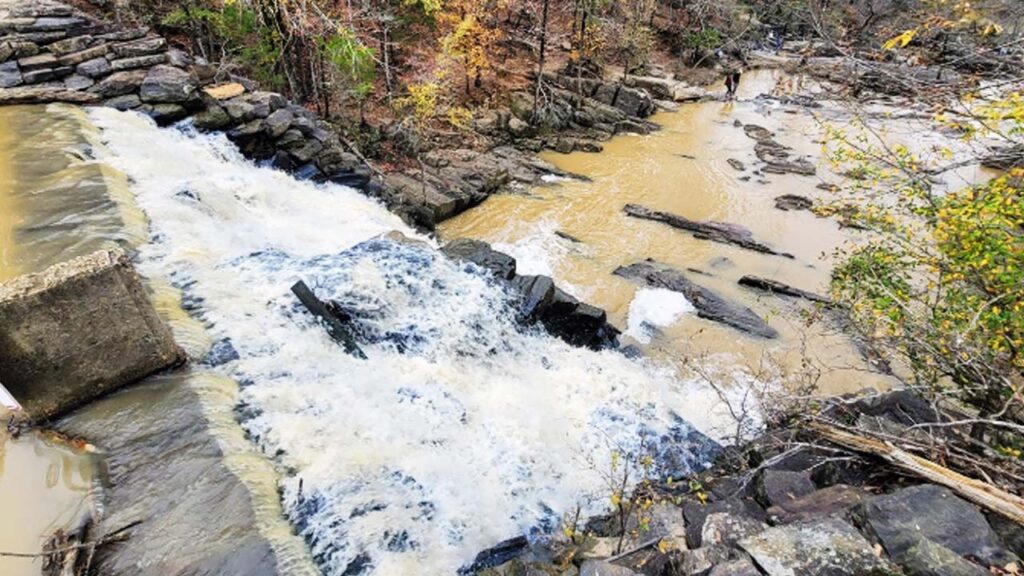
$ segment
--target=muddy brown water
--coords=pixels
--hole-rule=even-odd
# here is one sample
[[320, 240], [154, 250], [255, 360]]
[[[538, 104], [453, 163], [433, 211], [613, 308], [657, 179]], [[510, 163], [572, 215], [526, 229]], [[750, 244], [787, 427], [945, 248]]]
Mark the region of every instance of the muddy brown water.
[[[815, 91], [813, 84], [766, 69], [745, 74], [737, 102], [716, 101], [683, 105], [678, 112], [659, 114], [651, 119], [663, 128], [648, 136], [619, 136], [604, 144], [604, 153], [545, 154], [545, 158], [562, 169], [592, 178], [592, 182], [568, 181], [518, 194], [494, 196], [481, 205], [441, 225], [442, 238], [471, 237], [497, 244], [519, 256], [526, 273], [550, 273], [578, 296], [608, 310], [612, 323], [625, 329], [637, 284], [611, 274], [616, 267], [652, 258], [687, 272], [690, 279], [756, 311], [781, 333], [777, 340], [756, 339], [689, 313], [661, 331], [646, 348], [647, 354], [680, 364], [701, 357], [711, 360], [704, 365], [727, 370], [738, 367], [749, 374], [794, 378], [805, 372], [808, 359], [821, 374], [823, 392], [840, 393], [889, 385], [886, 377], [871, 373], [856, 347], [830, 323], [807, 323], [804, 316], [813, 308], [738, 286], [737, 280], [746, 273], [773, 279], [807, 290], [827, 294], [834, 251], [857, 238], [857, 233], [840, 229], [836, 222], [804, 211], [781, 211], [775, 208], [775, 197], [788, 193], [821, 199], [830, 193], [818, 189], [827, 171], [818, 166], [819, 176], [757, 174], [753, 142], [739, 124], [757, 124], [774, 132], [776, 140], [815, 160], [821, 155], [822, 128], [807, 113], [788, 114], [785, 107], [754, 99], [757, 95]], [[796, 257], [790, 260], [703, 240], [663, 224], [627, 217], [622, 208], [629, 202], [695, 219], [737, 223], [752, 230], [754, 237]], [[746, 165], [742, 172], [730, 165], [730, 158]]]

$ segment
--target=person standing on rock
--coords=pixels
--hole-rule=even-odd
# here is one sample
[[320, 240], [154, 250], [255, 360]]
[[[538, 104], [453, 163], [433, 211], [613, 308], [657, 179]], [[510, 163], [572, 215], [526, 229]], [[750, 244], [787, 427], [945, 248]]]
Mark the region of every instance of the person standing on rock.
[[741, 71], [737, 69], [728, 71], [725, 82], [727, 90], [727, 94], [726, 95], [727, 99], [731, 100], [735, 99], [738, 86], [741, 76]]

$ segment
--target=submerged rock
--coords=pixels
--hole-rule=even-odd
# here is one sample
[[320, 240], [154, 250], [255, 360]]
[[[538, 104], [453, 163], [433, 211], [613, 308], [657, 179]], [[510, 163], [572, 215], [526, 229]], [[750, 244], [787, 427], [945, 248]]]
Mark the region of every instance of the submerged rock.
[[737, 246], [746, 249], [767, 254], [793, 258], [791, 254], [777, 252], [769, 246], [754, 239], [751, 231], [744, 227], [736, 224], [708, 221], [694, 221], [678, 215], [654, 210], [635, 204], [627, 204], [624, 208], [624, 212], [631, 217], [665, 223], [672, 227], [691, 232], [694, 237]]
[[779, 333], [751, 309], [730, 302], [710, 290], [692, 282], [681, 272], [661, 263], [648, 259], [648, 260], [616, 269], [613, 274], [639, 282], [651, 287], [671, 290], [682, 293], [697, 309], [699, 317], [730, 326], [744, 332], [764, 338], [776, 338]]
[[811, 210], [814, 204], [812, 200], [803, 196], [792, 194], [787, 194], [776, 197], [775, 202], [775, 207], [780, 210], [786, 211]]

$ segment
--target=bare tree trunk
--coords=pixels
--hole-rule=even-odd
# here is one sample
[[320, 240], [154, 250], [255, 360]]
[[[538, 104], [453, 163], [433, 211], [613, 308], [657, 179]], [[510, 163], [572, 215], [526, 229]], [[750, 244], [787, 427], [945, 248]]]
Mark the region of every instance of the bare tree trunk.
[[533, 110], [533, 119], [536, 120], [539, 105], [542, 92], [544, 67], [546, 52], [547, 30], [550, 0], [544, 0], [543, 7], [541, 28], [539, 56], [537, 77], [536, 81], [535, 98]]

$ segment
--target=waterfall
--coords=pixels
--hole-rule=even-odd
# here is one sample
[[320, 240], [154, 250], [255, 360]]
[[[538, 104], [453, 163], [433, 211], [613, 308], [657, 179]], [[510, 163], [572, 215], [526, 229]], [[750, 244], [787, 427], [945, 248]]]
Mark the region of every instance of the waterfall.
[[[285, 510], [326, 575], [450, 574], [471, 562], [477, 552], [512, 536], [557, 530], [562, 516], [580, 505], [585, 513], [602, 513], [610, 495], [606, 477], [615, 453], [627, 455], [645, 446], [657, 453], [661, 474], [678, 476], [701, 468], [712, 448], [700, 431], [714, 437], [728, 424], [714, 391], [677, 376], [673, 369], [611, 351], [576, 349], [535, 329], [516, 325], [509, 292], [474, 266], [452, 262], [376, 202], [349, 188], [301, 181], [245, 160], [223, 135], [201, 134], [186, 126], [160, 130], [144, 116], [98, 107], [89, 116], [100, 131], [97, 160], [125, 174], [150, 224], [150, 242], [141, 247], [139, 269], [147, 276], [167, 280], [183, 292], [185, 306], [219, 342], [212, 365], [241, 384], [240, 421], [255, 443], [279, 463]], [[346, 356], [300, 306], [288, 288], [301, 278], [323, 299], [335, 300], [351, 313], [369, 360]]]

